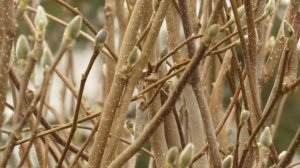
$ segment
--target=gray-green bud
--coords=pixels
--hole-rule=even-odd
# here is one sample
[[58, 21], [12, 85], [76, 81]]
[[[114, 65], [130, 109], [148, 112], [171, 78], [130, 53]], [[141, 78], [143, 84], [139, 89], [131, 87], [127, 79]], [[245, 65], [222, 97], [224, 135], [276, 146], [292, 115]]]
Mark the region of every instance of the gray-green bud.
[[285, 151], [283, 151], [279, 154], [278, 159], [281, 160], [285, 157], [287, 152]]
[[241, 5], [238, 9], [238, 14], [239, 18], [242, 18], [245, 14], [245, 8], [243, 4], [242, 7]]
[[178, 147], [174, 146], [172, 147], [168, 150], [168, 151], [166, 155], [166, 161], [172, 165], [174, 165], [176, 162], [179, 154], [179, 150]]
[[208, 29], [208, 36], [211, 38], [215, 38], [213, 37], [217, 36], [220, 31], [220, 25], [216, 24], [211, 25]]
[[28, 1], [30, 0], [20, 0], [17, 8], [17, 13], [23, 13], [26, 9], [27, 4], [28, 6]]
[[233, 158], [233, 156], [232, 155], [228, 155], [222, 162], [222, 168], [232, 168]]
[[182, 151], [179, 157], [178, 166], [180, 168], [184, 168], [188, 167], [192, 160], [194, 153], [194, 145], [190, 143], [188, 144], [187, 144], [185, 148]]
[[95, 45], [99, 45], [104, 43], [107, 39], [108, 35], [107, 31], [106, 31], [103, 29], [101, 29], [97, 34], [95, 38]]
[[43, 52], [42, 58], [41, 61], [41, 65], [44, 70], [47, 70], [53, 63], [53, 55], [51, 51], [47, 45], [45, 45]]
[[16, 54], [17, 62], [21, 60], [25, 60], [24, 61], [27, 59], [27, 55], [28, 55], [30, 49], [29, 46], [27, 38], [26, 39], [25, 35], [22, 34], [22, 36], [21, 34], [17, 40], [16, 47]]
[[72, 41], [78, 37], [82, 24], [82, 18], [79, 16], [77, 16], [73, 18], [69, 23], [65, 29], [63, 36], [63, 41], [70, 44]]
[[134, 132], [134, 124], [131, 120], [127, 120], [125, 123], [124, 127], [126, 131], [130, 134], [133, 134]]
[[132, 68], [133, 66], [136, 62], [139, 56], [139, 51], [138, 47], [135, 46], [131, 52], [130, 53], [127, 59], [127, 66], [128, 68]]
[[250, 115], [250, 112], [247, 110], [242, 110], [241, 114], [240, 115], [240, 124], [238, 125], [243, 126], [245, 124], [248, 119]]
[[[243, 4], [242, 6], [241, 6], [237, 9], [238, 15], [238, 16], [240, 19], [243, 18], [243, 17], [245, 13], [245, 9]], [[230, 24], [234, 23], [235, 22], [235, 18], [233, 12], [230, 16], [230, 19], [231, 23]]]
[[270, 129], [269, 127], [266, 127], [262, 133], [261, 133], [259, 141], [260, 144], [266, 147], [270, 147], [272, 143], [272, 138], [271, 134]]
[[29, 105], [33, 100], [34, 98], [34, 92], [32, 90], [28, 90], [26, 93], [26, 100]]
[[42, 6], [38, 6], [37, 8], [36, 15], [34, 21], [35, 26], [38, 33], [42, 35], [42, 37], [44, 36], [46, 29], [47, 24], [48, 26], [48, 19], [47, 19], [45, 11], [43, 7]]

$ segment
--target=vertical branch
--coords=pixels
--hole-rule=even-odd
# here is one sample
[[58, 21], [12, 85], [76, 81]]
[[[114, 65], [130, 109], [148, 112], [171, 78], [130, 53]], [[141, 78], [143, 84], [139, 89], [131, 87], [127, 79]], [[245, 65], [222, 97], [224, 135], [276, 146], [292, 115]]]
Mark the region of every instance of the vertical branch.
[[[190, 76], [196, 69], [204, 55], [209, 46], [201, 44], [199, 48], [194, 55], [186, 69], [181, 76], [178, 81], [178, 82], [170, 94], [168, 98], [165, 103], [150, 122], [147, 127], [144, 131], [142, 135], [129, 147], [123, 152], [113, 161], [109, 167], [119, 167], [129, 159], [138, 151], [138, 149], [142, 147], [145, 142], [153, 133], [162, 121], [164, 117], [170, 113], [179, 95], [182, 91], [190, 77]], [[202, 104], [200, 109], [205, 111], [201, 113], [204, 118], [210, 120], [204, 124], [211, 123], [209, 127], [205, 127], [213, 130], [207, 130], [207, 137], [210, 144], [210, 151], [214, 151], [218, 150], [216, 142], [216, 135], [214, 134], [214, 130], [211, 119], [209, 115], [208, 108], [207, 104]], [[218, 15], [222, 8], [223, 4], [223, 0], [221, 0], [216, 3], [216, 7], [211, 17], [210, 24], [216, 23]], [[217, 168], [221, 167], [220, 157], [219, 159], [218, 155], [210, 155], [214, 161], [214, 166]], [[204, 94], [202, 89], [201, 98], [203, 98]], [[201, 99], [202, 101], [205, 103], [205, 99]], [[213, 145], [211, 142], [215, 142]]]
[[[265, 53], [264, 49], [265, 43], [265, 35], [266, 30], [263, 28], [267, 27], [265, 23], [258, 23], [256, 27], [257, 33], [257, 55], [258, 55], [256, 59], [256, 67], [257, 81], [260, 87], [261, 87], [261, 83], [259, 80], [261, 79], [263, 70], [263, 67], [265, 59]], [[254, 17], [257, 18], [262, 15], [263, 15], [266, 2], [266, 0], [257, 0], [255, 4], [256, 4], [254, 12]]]
[[10, 67], [10, 61], [11, 51], [13, 43], [15, 32], [15, 26], [13, 10], [13, 1], [11, 0], [0, 0], [0, 23], [1, 27], [0, 32], [0, 65], [1, 63], [0, 70], [0, 84], [1, 82], [0, 91], [0, 129], [2, 125], [4, 120], [4, 115], [3, 115], [5, 107], [6, 97], [7, 87], [8, 75]]
[[[108, 45], [110, 49], [114, 50], [115, 47], [114, 42], [115, 42], [114, 37], [115, 37], [114, 32], [114, 15], [115, 9], [114, 4], [117, 3], [113, 0], [108, 0], [105, 2], [104, 13], [105, 19], [104, 24], [104, 28], [108, 33], [107, 45]], [[105, 62], [107, 70], [107, 74], [105, 77], [104, 97], [106, 97], [109, 91], [113, 81], [113, 75], [114, 77], [116, 63], [112, 60], [111, 59], [106, 57], [105, 60]]]
[[[244, 3], [246, 14], [247, 25], [248, 31], [248, 40], [249, 38], [248, 47], [248, 53], [250, 58], [251, 64], [250, 64], [253, 71], [254, 72], [256, 72], [256, 50], [257, 40], [256, 29], [254, 21], [254, 16], [252, 4], [253, 2], [249, 0], [245, 0]], [[253, 76], [254, 81], [256, 81], [256, 75]], [[255, 90], [251, 91], [254, 92], [254, 91]]]
[[[150, 139], [151, 146], [153, 151], [156, 165], [156, 167], [163, 167], [165, 164], [165, 156], [168, 149], [165, 137], [164, 124], [160, 124], [160, 125], [153, 134]], [[159, 110], [161, 106], [161, 100], [159, 95], [155, 97], [153, 102], [149, 106], [149, 111], [148, 109], [149, 115], [149, 120], [153, 118]], [[146, 96], [148, 101], [149, 101], [151, 97], [155, 94], [155, 89], [151, 89]]]
[[62, 164], [64, 160], [66, 154], [68, 150], [71, 143], [73, 137], [76, 131], [77, 127], [77, 122], [82, 98], [86, 81], [88, 77], [94, 63], [99, 53], [98, 49], [95, 48], [93, 54], [86, 69], [86, 70], [82, 76], [80, 87], [77, 100], [76, 107], [73, 118], [72, 126], [71, 131], [67, 140], [65, 147], [57, 165], [57, 167], [60, 167]]
[[[251, 17], [253, 19], [252, 3], [248, 0], [245, 1], [245, 7], [247, 20], [247, 24], [248, 28], [252, 29], [251, 32], [251, 37], [255, 39], [253, 39], [249, 40], [249, 48], [247, 47], [244, 35], [241, 24], [241, 22], [238, 16], [237, 7], [236, 3], [234, 0], [230, 0], [231, 3], [236, 23], [242, 47], [244, 59], [245, 61], [248, 77], [251, 93], [252, 102], [254, 103], [254, 113], [257, 120], [259, 120], [261, 114], [260, 110], [260, 106], [257, 97], [258, 99], [258, 94], [256, 78], [256, 74], [253, 68], [255, 68], [255, 62], [251, 62], [256, 59], [254, 58], [256, 53], [256, 42], [256, 37], [254, 21], [250, 21]], [[254, 52], [249, 50], [254, 49]], [[249, 32], [249, 37], [250, 35], [250, 30]], [[251, 40], [251, 44], [250, 46], [250, 42]]]
[[[224, 107], [223, 106], [223, 99], [224, 95], [223, 94], [224, 80], [229, 69], [231, 63], [232, 55], [231, 51], [228, 50], [225, 55], [217, 77], [215, 83], [213, 84], [213, 88], [210, 99], [209, 107], [210, 111], [212, 114], [212, 118], [215, 126], [218, 124], [222, 117]], [[225, 129], [223, 129], [218, 137], [218, 139], [221, 147], [222, 146], [227, 146], [228, 144], [228, 142], [226, 134], [227, 130]]]
[[[109, 144], [106, 148], [104, 155], [102, 160], [101, 167], [105, 167], [109, 165], [116, 155], [118, 155], [119, 151], [123, 151], [124, 145], [120, 143], [119, 138], [125, 135], [124, 132], [124, 126], [129, 104], [129, 99], [131, 96], [134, 89], [134, 87], [128, 86], [127, 85], [123, 93], [122, 98], [120, 101], [120, 108], [116, 111], [115, 118], [116, 118], [113, 122], [111, 129], [111, 134], [113, 135], [110, 139]], [[144, 10], [142, 20], [141, 18], [140, 28], [143, 32], [137, 43], [142, 43], [142, 38], [148, 36], [143, 36], [146, 31], [148, 33], [150, 29], [152, 24], [154, 14], [152, 8], [149, 8]], [[150, 53], [149, 56], [150, 58], [154, 58], [153, 52], [153, 48]], [[147, 1], [145, 6], [151, 6], [151, 2]]]
[[116, 111], [119, 105], [119, 102], [122, 96], [126, 82], [126, 76], [124, 79], [124, 74], [122, 70], [127, 63], [127, 58], [134, 45], [136, 41], [136, 35], [138, 31], [141, 19], [143, 16], [143, 12], [142, 12], [145, 7], [146, 1], [142, 0], [136, 3], [125, 33], [120, 52], [120, 56], [118, 61], [116, 70], [112, 85], [104, 106], [103, 115], [100, 120], [100, 124], [97, 132], [95, 137], [96, 137], [89, 160], [89, 167], [99, 167], [101, 162], [102, 158], [108, 138], [108, 135], [110, 131]]
[[[221, 160], [220, 160], [218, 148], [216, 135], [214, 132], [214, 128], [213, 123], [205, 95], [201, 81], [199, 71], [197, 70], [192, 74], [192, 78], [190, 81], [191, 84], [196, 97], [201, 114], [203, 122], [204, 130], [206, 131], [206, 135], [209, 145], [210, 153], [209, 151], [210, 156], [214, 162], [212, 162], [215, 167], [220, 167], [221, 165]], [[192, 33], [191, 23], [189, 14], [187, 13], [188, 9], [187, 2], [182, 0], [179, 0], [180, 9], [180, 13], [182, 18], [183, 25], [186, 38], [188, 38]], [[213, 24], [217, 23], [218, 17], [222, 10], [223, 6], [223, 1], [221, 0], [214, 3], [215, 7], [215, 8], [208, 22], [208, 27]], [[195, 50], [195, 46], [193, 42], [189, 42], [191, 43], [188, 43], [188, 49], [189, 57], [191, 58], [194, 54]], [[205, 52], [209, 46], [202, 44], [198, 50], [196, 54], [198, 57], [201, 52], [205, 53]], [[196, 69], [198, 69], [197, 66]]]
[[[176, 47], [179, 43], [179, 39], [177, 38], [180, 36], [179, 27], [179, 23], [175, 21], [177, 20], [175, 19], [179, 19], [179, 17], [174, 5], [171, 3], [167, 11], [166, 16], [166, 24], [168, 36], [168, 48], [172, 49]], [[169, 148], [173, 146], [177, 146], [181, 149], [179, 131], [180, 131], [177, 127], [175, 115], [171, 113], [166, 117], [166, 119], [164, 123], [166, 136], [167, 143]], [[174, 64], [178, 64], [185, 59], [185, 56], [181, 51], [177, 51], [172, 57]], [[167, 99], [167, 95], [162, 95], [161, 97], [163, 103]]]
[[[193, 33], [191, 20], [188, 12], [188, 1], [184, 0], [178, 0], [180, 8], [180, 13], [183, 24], [182, 23], [185, 35], [186, 38], [190, 37]], [[195, 46], [193, 41], [192, 41], [187, 44], [189, 55], [190, 58], [194, 53], [195, 51]]]
[[[266, 121], [270, 116], [273, 108], [281, 95], [282, 91], [282, 85], [285, 71], [287, 66], [288, 60], [291, 54], [290, 48], [286, 47], [285, 46], [283, 55], [282, 55], [280, 60], [278, 69], [274, 84], [263, 112], [263, 115], [259, 121], [253, 132], [248, 140], [246, 144], [239, 163], [239, 167], [243, 167], [247, 153], [248, 153], [253, 141], [255, 140], [255, 138], [259, 131], [265, 123]], [[271, 151], [273, 147], [271, 145]], [[286, 41], [286, 45], [287, 47], [287, 43]], [[290, 40], [289, 38], [288, 41]]]
[[115, 0], [115, 4], [116, 10], [115, 8], [116, 16], [117, 20], [118, 18], [119, 28], [119, 38], [117, 38], [121, 41], [118, 43], [122, 44], [121, 43], [123, 39], [128, 22], [128, 17], [126, 11], [125, 13], [124, 5], [124, 1], [126, 0]]

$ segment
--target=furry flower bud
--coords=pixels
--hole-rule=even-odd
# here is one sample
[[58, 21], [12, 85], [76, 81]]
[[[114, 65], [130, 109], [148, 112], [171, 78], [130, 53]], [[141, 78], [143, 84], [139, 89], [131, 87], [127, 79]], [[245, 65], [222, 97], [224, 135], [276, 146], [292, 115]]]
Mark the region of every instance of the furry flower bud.
[[270, 146], [272, 143], [272, 138], [271, 134], [270, 129], [269, 127], [266, 127], [262, 133], [261, 133], [259, 141], [260, 144], [266, 147], [270, 147]]
[[45, 11], [43, 7], [42, 6], [38, 6], [37, 8], [36, 15], [34, 21], [35, 26], [38, 33], [42, 35], [42, 39], [43, 38], [46, 30], [46, 26], [48, 25], [48, 19], [47, 19]]
[[245, 124], [248, 119], [250, 115], [250, 112], [248, 110], [244, 110], [241, 112], [240, 119], [240, 124], [238, 125], [243, 126]]
[[166, 161], [171, 164], [174, 165], [176, 162], [179, 154], [179, 150], [178, 147], [174, 146], [173, 147], [169, 149], [166, 155]]
[[26, 93], [26, 100], [29, 105], [33, 100], [34, 98], [34, 92], [32, 90], [28, 90]]
[[194, 145], [190, 143], [188, 144], [187, 144], [185, 148], [182, 151], [179, 157], [178, 167], [180, 168], [184, 168], [188, 167], [192, 160], [192, 158], [194, 154]]
[[211, 25], [208, 29], [208, 36], [211, 38], [213, 38], [218, 35], [218, 34], [220, 30], [220, 25], [216, 24]]
[[222, 162], [222, 168], [232, 168], [233, 156], [232, 155], [228, 155]]
[[242, 7], [241, 5], [238, 9], [238, 14], [239, 18], [242, 18], [245, 14], [245, 8], [243, 4]]
[[95, 38], [95, 45], [103, 44], [107, 39], [108, 35], [107, 31], [106, 31], [103, 29], [101, 29], [97, 34]]
[[279, 154], [278, 159], [281, 160], [285, 157], [287, 152], [285, 151], [283, 151]]
[[53, 55], [51, 51], [47, 45], [46, 45], [43, 51], [43, 53], [41, 61], [41, 65], [44, 70], [46, 70], [52, 65], [53, 61]]
[[30, 0], [20, 0], [17, 8], [17, 12], [15, 13], [19, 14], [23, 13], [26, 9], [27, 4], [28, 6], [28, 1]]
[[68, 44], [70, 44], [74, 39], [78, 37], [82, 24], [82, 18], [79, 16], [77, 16], [73, 18], [69, 23], [65, 29], [63, 36], [63, 41]]
[[128, 68], [132, 68], [136, 62], [139, 56], [139, 51], [138, 47], [135, 46], [131, 52], [130, 53], [127, 59], [127, 66]]
[[28, 55], [30, 48], [29, 50], [29, 45], [26, 37], [24, 36], [26, 35], [20, 35], [18, 39], [17, 38], [16, 49], [16, 54], [17, 62], [19, 62], [21, 60], [25, 61], [27, 59], [27, 55]]
[[131, 120], [127, 120], [125, 123], [124, 127], [126, 131], [130, 134], [133, 134], [134, 132], [134, 124]]

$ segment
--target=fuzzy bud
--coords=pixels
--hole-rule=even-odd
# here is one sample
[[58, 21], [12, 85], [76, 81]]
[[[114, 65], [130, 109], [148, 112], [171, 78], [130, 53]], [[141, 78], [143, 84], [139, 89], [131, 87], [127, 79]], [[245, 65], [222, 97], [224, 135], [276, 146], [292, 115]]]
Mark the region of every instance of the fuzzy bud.
[[273, 11], [275, 7], [275, 0], [269, 0], [265, 7], [264, 12], [268, 14], [271, 14], [272, 10]]
[[220, 26], [218, 24], [214, 24], [210, 26], [206, 32], [206, 34], [204, 38], [203, 39], [203, 43], [205, 46], [209, 46], [215, 36], [217, 36], [217, 34], [218, 34], [220, 30]]
[[220, 30], [220, 25], [216, 24], [211, 25], [208, 29], [208, 36], [211, 38], [213, 38], [218, 35], [218, 34]]
[[135, 46], [131, 52], [130, 53], [127, 59], [127, 66], [128, 68], [132, 68], [133, 66], [136, 62], [139, 56], [139, 51], [138, 47]]
[[243, 4], [242, 7], [241, 5], [238, 9], [238, 14], [239, 18], [242, 18], [245, 14], [245, 8]]
[[126, 131], [130, 134], [133, 134], [134, 132], [134, 124], [131, 120], [127, 120], [125, 123], [124, 127]]
[[261, 133], [259, 141], [260, 144], [266, 147], [270, 147], [270, 146], [272, 143], [272, 138], [271, 134], [270, 129], [269, 127], [266, 127], [262, 133]]
[[166, 161], [172, 165], [174, 165], [176, 162], [179, 154], [179, 150], [178, 147], [174, 146], [173, 147], [169, 149], [166, 155]]
[[34, 21], [34, 22], [38, 35], [42, 35], [42, 39], [43, 38], [46, 30], [46, 26], [48, 25], [48, 19], [47, 19], [45, 11], [43, 7], [42, 6], [38, 6], [37, 8], [36, 15]]
[[29, 46], [27, 39], [25, 36], [26, 35], [20, 35], [18, 39], [17, 38], [16, 49], [16, 54], [17, 62], [21, 61], [23, 61], [21, 60], [26, 61], [27, 57], [28, 54], [30, 49]]
[[[237, 9], [238, 15], [238, 16], [241, 20], [245, 14], [245, 9], [243, 4], [242, 6], [241, 6]], [[235, 22], [235, 18], [233, 12], [230, 17], [230, 19], [231, 23], [229, 24], [231, 24]]]
[[250, 115], [250, 112], [247, 110], [243, 110], [240, 115], [240, 124], [238, 125], [243, 126], [245, 124], [248, 119]]
[[285, 157], [287, 152], [285, 151], [283, 151], [279, 154], [278, 159], [281, 160]]
[[103, 29], [101, 29], [97, 34], [95, 38], [95, 45], [102, 45], [107, 39], [108, 35], [107, 31], [106, 31]]
[[47, 45], [46, 45], [43, 51], [43, 53], [41, 61], [41, 65], [44, 70], [46, 70], [52, 65], [53, 61], [53, 55], [51, 51]]
[[63, 41], [67, 43], [68, 44], [70, 44], [74, 39], [78, 37], [82, 24], [82, 18], [79, 16], [77, 16], [73, 18], [69, 23], [65, 29], [63, 36]]
[[179, 157], [178, 167], [180, 168], [184, 168], [188, 167], [192, 160], [192, 158], [194, 154], [194, 145], [190, 143], [188, 144], [187, 144], [185, 148], [182, 151]]
[[232, 155], [228, 155], [222, 162], [222, 168], [232, 168], [233, 158], [233, 156]]
[[34, 92], [30, 90], [29, 89], [26, 93], [26, 100], [29, 105], [33, 100], [34, 98]]
[[17, 13], [23, 13], [26, 9], [27, 4], [28, 6], [28, 1], [30, 0], [20, 0], [17, 8]]
[[284, 21], [284, 28], [283, 29], [285, 38], [291, 38], [293, 35], [294, 34], [294, 30], [290, 24], [285, 20]]

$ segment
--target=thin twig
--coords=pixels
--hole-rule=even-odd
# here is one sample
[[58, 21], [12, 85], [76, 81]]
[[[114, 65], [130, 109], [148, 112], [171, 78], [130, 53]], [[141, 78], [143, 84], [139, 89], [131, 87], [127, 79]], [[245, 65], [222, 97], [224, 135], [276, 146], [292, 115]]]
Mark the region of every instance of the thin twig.
[[57, 165], [57, 167], [59, 167], [61, 166], [64, 159], [68, 150], [69, 146], [76, 131], [78, 117], [81, 103], [81, 101], [83, 94], [86, 81], [94, 63], [99, 53], [99, 50], [95, 47], [93, 54], [90, 60], [87, 68], [85, 72], [82, 76], [81, 82], [80, 85], [76, 107], [73, 118], [73, 124], [68, 138], [63, 152]]

